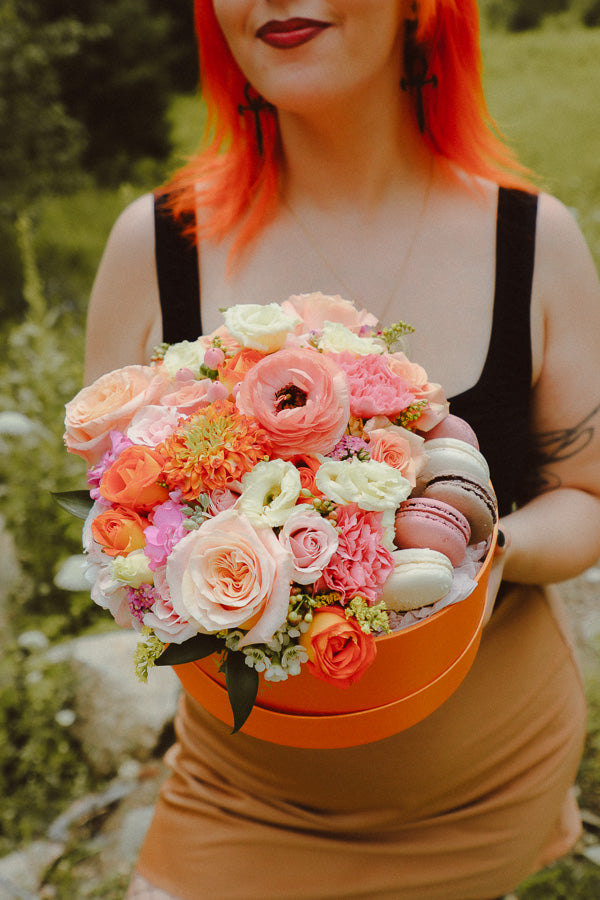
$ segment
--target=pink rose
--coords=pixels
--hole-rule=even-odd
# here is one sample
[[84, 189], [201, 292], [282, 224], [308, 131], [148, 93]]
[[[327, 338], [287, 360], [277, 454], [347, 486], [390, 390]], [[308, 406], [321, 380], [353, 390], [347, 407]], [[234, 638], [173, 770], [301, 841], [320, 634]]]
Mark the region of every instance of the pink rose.
[[239, 389], [236, 402], [239, 410], [245, 415], [253, 417], [267, 433], [271, 442], [273, 454], [286, 460], [300, 454], [326, 454], [333, 449], [344, 432], [349, 418], [349, 393], [345, 375], [329, 358], [313, 350], [288, 349], [272, 354], [254, 366], [247, 374]]
[[124, 432], [139, 408], [158, 402], [168, 383], [165, 377], [154, 367], [134, 365], [125, 367], [101, 376], [91, 385], [82, 389], [66, 406], [64, 439], [68, 450], [81, 456], [91, 465], [96, 464], [111, 446], [110, 432], [116, 430]]
[[398, 470], [409, 482], [414, 489], [416, 482], [416, 477], [424, 465], [426, 457], [423, 449], [424, 439], [405, 429], [391, 424], [385, 427], [370, 429], [368, 421], [364, 429], [369, 435], [368, 449], [372, 459], [385, 463]]
[[393, 353], [388, 358], [389, 366], [392, 372], [406, 381], [415, 397], [416, 402], [424, 400], [428, 403], [414, 426], [418, 431], [428, 431], [445, 418], [448, 413], [449, 405], [441, 385], [429, 382], [426, 371], [419, 365], [410, 361], [403, 352]]
[[290, 552], [293, 558], [294, 571], [293, 580], [300, 584], [312, 584], [319, 578], [324, 568], [330, 561], [338, 546], [338, 532], [331, 522], [312, 508], [304, 510], [300, 508], [292, 512], [286, 520], [279, 534], [279, 540], [283, 547]]
[[150, 611], [146, 612], [143, 618], [143, 624], [153, 629], [158, 638], [165, 643], [181, 643], [196, 635], [196, 628], [176, 613], [173, 607], [168, 584], [166, 580], [166, 567], [162, 566], [154, 572], [154, 585], [157, 596]]
[[382, 544], [384, 536], [381, 513], [362, 511], [355, 503], [337, 508], [337, 520], [339, 531], [339, 542], [337, 550], [324, 570], [322, 577], [316, 585], [316, 591], [333, 591], [341, 593], [342, 604], [356, 596], [362, 596], [372, 605], [381, 597], [383, 585], [394, 568], [393, 556]]
[[333, 355], [336, 362], [347, 374], [350, 391], [350, 411], [354, 417], [367, 419], [379, 414], [394, 417], [413, 404], [415, 399], [410, 387], [404, 378], [393, 373], [388, 364], [389, 356], [371, 354], [357, 357], [345, 351], [344, 353]]
[[221, 489], [216, 489], [210, 492], [209, 497], [209, 502], [208, 511], [211, 516], [215, 516], [220, 512], [222, 512], [235, 506], [240, 497], [241, 491], [237, 491], [226, 488]]
[[241, 646], [269, 641], [286, 620], [289, 604], [290, 584], [293, 577], [292, 556], [283, 548], [270, 528], [255, 528], [244, 515], [235, 510], [227, 510], [208, 520], [181, 540], [174, 548], [167, 562], [166, 578], [169, 586], [174, 610], [181, 618], [190, 621], [201, 633], [213, 633], [226, 629], [245, 626], [250, 629], [241, 642]]
[[358, 311], [352, 302], [344, 299], [340, 295], [331, 296], [316, 292], [311, 294], [293, 295], [281, 304], [284, 311], [292, 316], [299, 316], [302, 320], [302, 324], [295, 329], [298, 334], [321, 329], [326, 321], [341, 323], [350, 329], [357, 332], [364, 326], [375, 328], [379, 321], [365, 309]]
[[150, 405], [142, 408], [135, 414], [127, 431], [127, 436], [134, 444], [154, 447], [166, 440], [169, 435], [177, 428], [180, 416], [175, 408], [164, 405]]

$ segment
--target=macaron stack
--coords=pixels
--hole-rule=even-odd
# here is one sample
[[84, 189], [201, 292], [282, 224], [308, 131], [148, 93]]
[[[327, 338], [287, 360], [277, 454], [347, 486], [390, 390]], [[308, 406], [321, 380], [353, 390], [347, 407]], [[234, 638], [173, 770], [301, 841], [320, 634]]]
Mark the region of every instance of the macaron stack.
[[400, 505], [395, 518], [395, 543], [398, 550], [394, 551], [395, 570], [388, 582], [383, 598], [388, 608], [397, 611], [411, 610], [436, 603], [448, 594], [452, 586], [454, 568], [463, 562], [468, 546], [486, 541], [492, 533], [497, 520], [497, 500], [489, 481], [489, 466], [479, 450], [476, 436], [468, 424], [458, 417], [450, 415], [425, 438], [426, 463], [419, 474], [416, 486], [410, 498]]

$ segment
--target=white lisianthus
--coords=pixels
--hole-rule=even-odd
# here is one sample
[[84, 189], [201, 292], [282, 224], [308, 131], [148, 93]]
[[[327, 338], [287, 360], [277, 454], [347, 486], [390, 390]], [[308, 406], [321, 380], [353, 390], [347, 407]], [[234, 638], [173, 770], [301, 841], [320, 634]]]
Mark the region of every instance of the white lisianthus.
[[380, 338], [368, 336], [361, 337], [341, 323], [326, 321], [323, 326], [322, 332], [318, 342], [318, 347], [320, 351], [339, 353], [346, 351], [359, 355], [378, 355], [383, 353], [386, 348], [385, 343]]
[[315, 482], [319, 490], [332, 501], [344, 505], [355, 503], [362, 509], [368, 511], [384, 511], [388, 509], [396, 509], [402, 501], [408, 497], [412, 489], [409, 481], [401, 475], [399, 471], [386, 464], [373, 460], [361, 461], [355, 457], [347, 460], [324, 459], [316, 474]]
[[226, 327], [229, 332], [242, 346], [266, 353], [272, 353], [282, 348], [289, 332], [291, 332], [301, 323], [301, 319], [284, 311], [278, 303], [263, 304], [240, 304], [227, 308], [224, 312], [224, 318]]
[[153, 573], [149, 566], [149, 561], [142, 548], [129, 553], [126, 557], [122, 556], [116, 556], [112, 559], [110, 564], [111, 574], [115, 581], [137, 589], [143, 584], [153, 584]]
[[268, 526], [272, 528], [283, 525], [298, 501], [301, 488], [300, 474], [292, 463], [281, 459], [258, 462], [242, 479], [242, 494], [239, 501], [238, 507], [255, 526]]
[[181, 369], [189, 369], [198, 377], [203, 362], [206, 350], [205, 342], [200, 338], [193, 342], [185, 340], [169, 346], [163, 358], [163, 364], [170, 377], [174, 378], [177, 372]]

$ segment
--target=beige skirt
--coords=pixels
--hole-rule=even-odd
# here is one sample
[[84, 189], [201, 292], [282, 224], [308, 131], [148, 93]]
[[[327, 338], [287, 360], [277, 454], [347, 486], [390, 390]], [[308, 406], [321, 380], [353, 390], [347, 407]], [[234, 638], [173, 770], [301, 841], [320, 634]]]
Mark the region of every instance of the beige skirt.
[[152, 824], [143, 847], [137, 871], [156, 886], [184, 900], [355, 900], [485, 900], [513, 890], [523, 878], [568, 851], [581, 831], [572, 789], [583, 747], [586, 714], [583, 687], [560, 603], [554, 591], [516, 587], [506, 592], [485, 631], [475, 664], [457, 692], [427, 720], [389, 739], [360, 747], [337, 750], [303, 750], [279, 746], [231, 732], [184, 693], [176, 722], [178, 742], [165, 757], [173, 772], [163, 787]]

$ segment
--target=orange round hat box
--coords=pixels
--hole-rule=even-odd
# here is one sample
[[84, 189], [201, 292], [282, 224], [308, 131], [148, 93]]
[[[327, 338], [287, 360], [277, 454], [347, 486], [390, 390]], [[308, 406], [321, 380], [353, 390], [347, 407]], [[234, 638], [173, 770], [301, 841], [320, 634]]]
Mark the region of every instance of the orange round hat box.
[[[406, 729], [427, 717], [454, 693], [470, 669], [479, 646], [485, 610], [488, 579], [496, 540], [495, 533], [485, 560], [477, 576], [477, 587], [465, 600], [447, 607], [420, 622], [392, 634], [376, 638], [377, 656], [360, 680], [350, 687], [342, 689], [312, 676], [307, 669], [283, 682], [270, 683], [261, 678], [256, 704], [241, 730], [246, 734], [271, 742], [300, 748], [331, 749], [374, 742]], [[209, 712], [228, 725], [233, 725], [233, 718], [225, 685], [224, 675], [218, 671], [216, 657], [211, 657], [174, 667], [185, 689]]]

